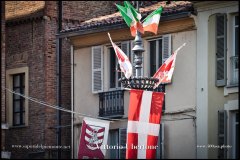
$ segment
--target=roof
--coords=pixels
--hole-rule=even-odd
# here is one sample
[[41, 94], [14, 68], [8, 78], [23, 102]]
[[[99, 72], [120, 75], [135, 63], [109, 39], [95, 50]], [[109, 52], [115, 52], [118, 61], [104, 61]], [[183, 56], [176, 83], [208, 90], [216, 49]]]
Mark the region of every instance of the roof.
[[42, 11], [44, 9], [45, 5], [45, 1], [5, 1], [5, 11], [6, 19], [7, 21], [12, 20], [20, 19], [38, 15], [39, 11]]
[[[193, 5], [191, 2], [187, 1], [175, 1], [167, 5], [165, 1], [160, 1], [162, 2], [157, 2], [149, 6], [143, 7], [145, 8], [140, 8], [140, 12], [143, 18], [144, 18], [153, 11], [160, 7], [161, 6], [163, 6], [163, 11], [161, 15], [161, 19], [168, 16], [173, 15], [175, 15], [186, 12], [193, 12]], [[68, 28], [66, 28], [60, 32], [62, 33], [66, 33], [75, 31], [86, 30], [92, 29], [100, 27], [111, 26], [123, 24], [125, 24], [125, 23], [122, 17], [121, 18], [120, 12], [117, 12], [112, 14], [98, 17], [85, 21], [81, 23], [76, 26], [72, 26]]]

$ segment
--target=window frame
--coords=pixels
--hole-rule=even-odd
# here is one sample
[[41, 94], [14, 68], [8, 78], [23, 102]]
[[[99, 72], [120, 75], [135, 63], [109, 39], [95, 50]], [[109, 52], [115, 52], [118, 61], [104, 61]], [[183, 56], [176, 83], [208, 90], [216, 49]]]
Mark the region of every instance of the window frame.
[[[115, 52], [114, 50], [115, 62], [115, 70], [117, 66], [118, 70], [119, 68], [120, 73], [120, 77], [118, 76], [118, 72], [115, 71], [115, 87], [111, 87], [110, 81], [111, 77], [111, 71], [110, 73], [111, 66], [110, 62], [111, 64], [110, 48], [114, 48], [113, 47], [112, 45], [106, 45], [108, 57], [107, 55], [107, 61], [108, 65], [107, 70], [105, 69], [104, 71], [107, 71], [108, 75], [108, 90], [111, 91], [118, 90], [122, 90], [124, 89], [121, 83], [117, 81], [119, 80], [118, 79], [122, 77], [123, 75], [123, 74], [120, 70], [117, 57], [116, 58]], [[133, 54], [132, 56], [131, 45], [131, 41], [120, 41], [122, 42], [118, 42], [114, 43], [121, 49], [122, 49], [122, 44], [128, 44], [128, 50], [130, 50], [126, 53], [125, 53], [128, 57], [132, 65], [133, 65], [132, 60], [131, 62], [132, 58]], [[120, 87], [119, 85], [120, 83]]]
[[[13, 93], [9, 92], [7, 92], [6, 95], [6, 115], [7, 123], [9, 124], [9, 128], [17, 128], [22, 127], [26, 127], [30, 124], [27, 122], [29, 122], [28, 118], [29, 114], [29, 103], [28, 99], [25, 99], [25, 103], [24, 105], [25, 109], [24, 120], [25, 123], [21, 125], [13, 125]], [[27, 67], [20, 67], [22, 68], [18, 68], [8, 69], [6, 71], [6, 88], [13, 90], [13, 75], [20, 74], [24, 74], [25, 76], [25, 80], [24, 82], [25, 86], [24, 91], [24, 95], [27, 96], [29, 95], [29, 68]]]
[[[19, 99], [16, 99], [14, 95], [12, 96], [13, 110], [13, 126], [18, 126], [25, 125], [25, 118], [24, 120], [25, 108], [24, 104], [25, 102], [25, 98], [24, 98], [20, 96], [19, 95]], [[16, 89], [19, 89], [20, 93], [20, 94], [24, 94], [25, 86], [25, 82], [23, 82], [25, 78], [25, 74], [23, 73], [20, 73], [12, 75], [13, 81], [13, 91], [17, 92], [16, 91]], [[15, 111], [16, 105], [15, 107], [15, 102], [20, 102], [19, 107], [19, 111]], [[19, 86], [14, 86], [16, 85], [15, 83], [15, 79], [18, 75], [19, 77]], [[15, 116], [16, 114], [20, 114], [19, 119], [19, 124], [15, 123], [16, 121]]]
[[[231, 59], [229, 59], [230, 65], [230, 80], [229, 85], [232, 86], [238, 86], [239, 80], [239, 78], [236, 83], [232, 82], [235, 81], [234, 74], [235, 70], [237, 72], [239, 72], [239, 68], [237, 68], [237, 69], [232, 66], [233, 64], [232, 65], [233, 61], [232, 63], [233, 56], [234, 57], [238, 56], [238, 53], [236, 53], [236, 29], [237, 27], [239, 31], [239, 25], [240, 24], [236, 25], [236, 19], [237, 15], [239, 18], [239, 15], [237, 14], [232, 14], [234, 15], [230, 15], [232, 20], [232, 22], [230, 22], [230, 23], [232, 30], [231, 29], [232, 33], [232, 46], [231, 44], [232, 49], [232, 53], [231, 53], [229, 58]], [[238, 78], [238, 73], [237, 75], [236, 73], [237, 77], [235, 78]]]

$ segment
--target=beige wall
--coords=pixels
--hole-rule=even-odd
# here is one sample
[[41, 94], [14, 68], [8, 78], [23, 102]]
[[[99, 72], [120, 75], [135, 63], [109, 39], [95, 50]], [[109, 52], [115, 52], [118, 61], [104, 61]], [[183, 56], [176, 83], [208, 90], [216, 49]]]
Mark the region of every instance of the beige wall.
[[[187, 113], [192, 116], [185, 115], [178, 112], [190, 109], [195, 110], [196, 108], [196, 30], [192, 30], [188, 31], [172, 33], [172, 51], [176, 50], [180, 46], [185, 42], [187, 43], [185, 47], [182, 48], [177, 56], [176, 64], [173, 79], [173, 83], [166, 86], [166, 115], [162, 116], [162, 121], [165, 125], [165, 129], [164, 133], [165, 137], [164, 147], [165, 153], [164, 152], [166, 158], [196, 158], [196, 144], [195, 140], [196, 138], [195, 127], [193, 119], [177, 120], [172, 121], [172, 119], [178, 118], [182, 119], [188, 117], [195, 116], [195, 111]], [[86, 48], [79, 48], [74, 51], [74, 101], [75, 111], [90, 115], [97, 117], [99, 109], [98, 104], [99, 103], [98, 94], [92, 94], [91, 75], [91, 46]], [[108, 81], [109, 77], [108, 55], [106, 46], [104, 48], [104, 91], [108, 91], [109, 87]], [[146, 37], [144, 40], [144, 46], [146, 50], [144, 53], [144, 75], [148, 77], [149, 68], [148, 68], [147, 39], [151, 37]], [[126, 120], [110, 123], [110, 129], [121, 128], [127, 128], [127, 121]], [[126, 118], [128, 114], [129, 91], [125, 91], [124, 98], [124, 118]], [[75, 127], [75, 157], [77, 154], [80, 132], [80, 127]], [[82, 122], [79, 117], [76, 122]], [[168, 115], [171, 111], [175, 115]]]
[[[209, 100], [208, 103], [208, 117], [209, 121], [208, 132], [209, 135], [208, 140], [208, 144], [217, 145], [218, 145], [218, 110], [224, 110], [224, 104], [231, 100], [237, 100], [238, 98], [238, 92], [236, 93], [232, 93], [225, 96], [224, 95], [224, 87], [216, 87], [215, 85], [216, 59], [215, 55], [216, 51], [215, 48], [216, 44], [215, 37], [215, 15], [211, 15], [209, 18], [209, 46], [208, 51], [209, 49], [208, 60], [208, 89]], [[209, 148], [209, 158], [217, 158], [218, 150], [215, 148]]]

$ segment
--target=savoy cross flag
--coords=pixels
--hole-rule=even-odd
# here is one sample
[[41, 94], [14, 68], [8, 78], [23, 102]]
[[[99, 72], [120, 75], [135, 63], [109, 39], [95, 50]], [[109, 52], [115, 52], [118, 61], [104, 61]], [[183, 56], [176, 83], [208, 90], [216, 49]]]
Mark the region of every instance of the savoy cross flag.
[[132, 73], [132, 65], [129, 60], [125, 53], [114, 43], [113, 43], [109, 33], [108, 34], [109, 38], [113, 47], [115, 52], [118, 59], [118, 62], [121, 70], [124, 74], [127, 79], [129, 79], [131, 77]]
[[164, 99], [164, 93], [160, 92], [156, 92], [139, 90], [132, 89], [130, 91], [130, 95], [129, 110], [128, 117], [127, 138], [127, 142], [126, 159], [154, 159], [156, 154], [156, 149], [158, 149], [157, 145], [159, 132], [163, 101]]
[[186, 43], [185, 43], [179, 47], [168, 59], [164, 62], [154, 75], [153, 78], [155, 78], [159, 79], [159, 82], [155, 84], [154, 89], [158, 87], [160, 83], [161, 84], [171, 83], [171, 81], [175, 65], [176, 57], [178, 52], [182, 47], [186, 45]]

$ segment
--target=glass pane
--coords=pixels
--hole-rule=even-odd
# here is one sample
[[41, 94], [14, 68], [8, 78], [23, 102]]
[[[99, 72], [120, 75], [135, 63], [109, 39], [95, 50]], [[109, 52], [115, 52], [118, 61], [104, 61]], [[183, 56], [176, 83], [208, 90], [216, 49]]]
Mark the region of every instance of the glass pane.
[[20, 75], [14, 75], [13, 78], [13, 87], [19, 87], [20, 85]]
[[116, 69], [116, 58], [114, 49], [111, 47], [110, 50], [110, 88], [115, 88], [116, 84], [115, 83]]
[[22, 115], [22, 124], [25, 124], [25, 112], [23, 112]]
[[239, 25], [239, 16], [235, 16], [235, 25]]
[[20, 123], [20, 113], [15, 113], [14, 116], [14, 125], [19, 125]]
[[22, 78], [21, 80], [21, 84], [24, 88], [25, 84], [25, 74], [22, 74], [21, 77]]
[[162, 64], [162, 39], [161, 39], [158, 41], [159, 45], [158, 52], [159, 56], [159, 60], [158, 69]]
[[239, 52], [239, 29], [237, 26], [235, 29], [235, 56], [238, 56]]
[[236, 124], [236, 146], [235, 153], [236, 157], [234, 158], [239, 159], [239, 124]]
[[25, 111], [25, 99], [23, 99], [22, 102], [22, 111]]
[[156, 70], [156, 41], [150, 41], [150, 76], [153, 76], [155, 74]]
[[[15, 93], [13, 97], [14, 99], [15, 100], [20, 99], [21, 96], [20, 96], [16, 94]], [[17, 88], [13, 90], [17, 93], [20, 93], [20, 88]]]
[[14, 101], [14, 110], [12, 111], [16, 112], [19, 112], [20, 110], [20, 101]]
[[111, 146], [112, 146], [111, 148], [109, 147], [110, 157], [110, 159], [118, 159], [118, 149], [115, 148], [115, 150], [113, 146], [116, 146], [118, 145], [118, 131], [116, 130], [110, 130], [109, 135], [109, 142], [110, 140], [109, 146]]

